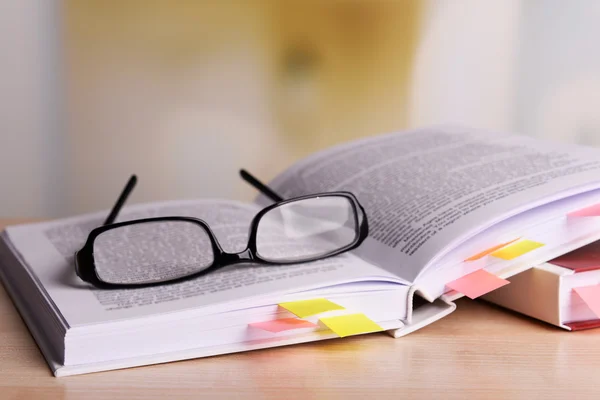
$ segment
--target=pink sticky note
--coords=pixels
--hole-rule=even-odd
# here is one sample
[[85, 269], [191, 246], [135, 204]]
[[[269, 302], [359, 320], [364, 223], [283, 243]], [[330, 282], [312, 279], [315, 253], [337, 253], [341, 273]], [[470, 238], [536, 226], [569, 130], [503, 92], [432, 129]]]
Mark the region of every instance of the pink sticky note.
[[449, 283], [446, 286], [463, 294], [472, 299], [473, 299], [492, 291], [509, 283], [510, 282], [490, 273], [483, 269], [481, 269]]
[[589, 217], [600, 216], [600, 203], [593, 205], [567, 214], [568, 217]]
[[300, 319], [292, 318], [283, 318], [285, 319], [280, 319], [249, 324], [249, 326], [263, 330], [275, 333], [289, 330], [305, 328], [313, 328], [318, 327], [318, 325], [308, 321]]
[[600, 318], [600, 285], [593, 285], [595, 286], [579, 287], [573, 289], [582, 299], [598, 318]]

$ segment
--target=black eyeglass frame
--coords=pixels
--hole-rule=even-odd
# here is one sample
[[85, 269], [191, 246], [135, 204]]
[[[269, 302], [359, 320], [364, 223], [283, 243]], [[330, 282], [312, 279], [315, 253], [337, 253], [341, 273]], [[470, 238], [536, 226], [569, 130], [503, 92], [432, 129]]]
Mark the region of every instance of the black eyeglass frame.
[[[268, 265], [284, 265], [305, 263], [331, 257], [355, 249], [367, 238], [369, 230], [367, 216], [363, 207], [351, 192], [339, 191], [302, 196], [276, 202], [260, 211], [251, 221], [248, 242], [246, 249], [238, 253], [227, 253], [221, 247], [214, 233], [204, 220], [192, 217], [177, 216], [159, 217], [127, 221], [100, 226], [91, 231], [86, 242], [82, 248], [75, 253], [75, 272], [83, 281], [87, 282], [100, 289], [124, 289], [150, 287], [183, 282], [228, 266], [241, 263], [250, 263]], [[110, 230], [130, 225], [154, 222], [167, 222], [170, 221], [179, 221], [193, 223], [204, 229], [211, 241], [213, 253], [213, 261], [211, 265], [200, 271], [182, 277], [160, 281], [136, 284], [104, 282], [98, 275], [93, 254], [94, 242], [99, 235]], [[258, 252], [256, 240], [258, 227], [261, 219], [268, 212], [283, 205], [312, 198], [329, 197], [344, 197], [349, 200], [354, 212], [354, 226], [358, 227], [358, 234], [353, 242], [344, 247], [325, 254], [301, 260], [279, 261], [272, 261], [262, 258]], [[282, 198], [273, 192], [267, 193], [261, 190], [266, 196]], [[117, 204], [120, 209], [124, 202], [122, 193]], [[130, 192], [135, 182], [131, 185], [131, 179], [128, 185]], [[117, 214], [114, 211], [111, 214], [113, 221]], [[359, 209], [362, 214], [362, 221], [359, 221]], [[248, 172], [242, 171], [242, 177], [247, 180], [244, 176]]]

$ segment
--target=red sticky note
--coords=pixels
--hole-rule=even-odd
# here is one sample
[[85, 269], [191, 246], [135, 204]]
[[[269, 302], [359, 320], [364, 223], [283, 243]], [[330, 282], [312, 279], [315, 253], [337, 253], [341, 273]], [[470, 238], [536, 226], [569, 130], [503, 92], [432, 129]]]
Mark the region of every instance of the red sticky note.
[[589, 217], [600, 216], [600, 203], [593, 205], [567, 214], [568, 217]]
[[521, 238], [517, 238], [507, 242], [491, 247], [479, 253], [464, 260], [465, 261], [474, 261], [482, 258], [487, 255], [508, 245]]
[[289, 330], [305, 328], [314, 328], [319, 326], [309, 321], [293, 318], [283, 318], [285, 319], [280, 319], [249, 324], [249, 326], [263, 330], [275, 333]]
[[574, 290], [582, 299], [598, 318], [600, 318], [600, 285], [591, 286], [574, 288]]
[[587, 271], [600, 269], [600, 240], [592, 243], [565, 254], [547, 262], [549, 263], [573, 270], [577, 273]]
[[474, 299], [505, 285], [510, 282], [486, 271], [487, 270], [481, 269], [465, 276], [449, 283], [446, 286], [463, 294], [472, 299]]

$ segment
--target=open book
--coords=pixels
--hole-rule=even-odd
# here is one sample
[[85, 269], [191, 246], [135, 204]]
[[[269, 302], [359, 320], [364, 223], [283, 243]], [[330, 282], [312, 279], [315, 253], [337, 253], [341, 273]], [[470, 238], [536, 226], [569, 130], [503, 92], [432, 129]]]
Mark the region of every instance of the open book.
[[[50, 222], [9, 227], [3, 232], [0, 247], [0, 277], [56, 375], [68, 375], [277, 346], [344, 336], [324, 320], [332, 316], [362, 315], [397, 338], [449, 314], [455, 307], [452, 301], [463, 294], [452, 284], [481, 271], [505, 278], [600, 238], [600, 222], [595, 218], [566, 218], [568, 212], [600, 203], [600, 152], [592, 149], [542, 142], [518, 136], [486, 136], [461, 128], [438, 128], [391, 134], [362, 140], [322, 151], [290, 167], [273, 181], [270, 187], [285, 198], [344, 189], [355, 194], [367, 211], [371, 234], [356, 251], [313, 263], [282, 266], [241, 265], [178, 284], [139, 289], [105, 290], [92, 288], [75, 277], [72, 254], [83, 245], [90, 230], [100, 225], [107, 211]], [[206, 219], [226, 251], [242, 251], [247, 239], [249, 222], [254, 215], [271, 201], [261, 196], [252, 204], [220, 200], [180, 201], [131, 206], [124, 209], [118, 220], [174, 215]], [[278, 304], [324, 298], [339, 307], [303, 318], [313, 325], [276, 333], [256, 328], [256, 324], [299, 316]], [[175, 252], [187, 251], [180, 243], [172, 243]]]

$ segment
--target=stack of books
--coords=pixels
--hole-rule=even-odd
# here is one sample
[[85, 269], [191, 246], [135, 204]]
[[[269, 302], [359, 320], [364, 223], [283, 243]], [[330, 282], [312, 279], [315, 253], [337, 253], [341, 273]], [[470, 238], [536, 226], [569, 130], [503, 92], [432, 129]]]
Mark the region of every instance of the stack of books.
[[[75, 253], [85, 245], [91, 231], [104, 223], [109, 210], [55, 221], [8, 227], [0, 236], [0, 277], [55, 375], [62, 376], [215, 355], [383, 331], [398, 339], [451, 313], [456, 307], [454, 301], [463, 296], [485, 299], [571, 330], [598, 325], [599, 271], [600, 205], [600, 150], [515, 136], [484, 134], [462, 128], [433, 128], [384, 135], [345, 144], [314, 154], [290, 167], [269, 184], [270, 189], [286, 199], [319, 193], [345, 191], [353, 193], [365, 209], [369, 230], [368, 238], [352, 251], [306, 263], [240, 264], [172, 283], [135, 286], [144, 268], [164, 269], [164, 265], [133, 264], [119, 272], [129, 284], [121, 288], [93, 286], [77, 275]], [[219, 199], [129, 205], [120, 212], [117, 222], [169, 216], [192, 217], [206, 222], [225, 251], [245, 255], [252, 218], [274, 202], [263, 194], [250, 204]], [[195, 260], [196, 238], [182, 233], [160, 251], [183, 260]], [[113, 254], [94, 254], [109, 264], [118, 255], [128, 254], [128, 236], [112, 238]], [[157, 248], [137, 250], [142, 259]], [[270, 246], [277, 250], [280, 238], [273, 237]]]

